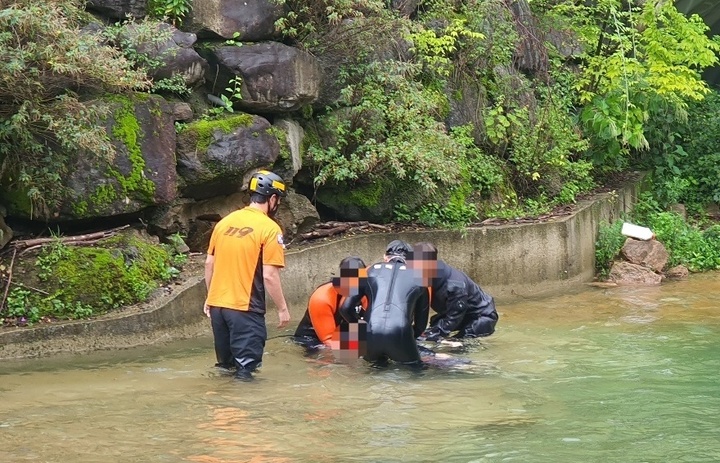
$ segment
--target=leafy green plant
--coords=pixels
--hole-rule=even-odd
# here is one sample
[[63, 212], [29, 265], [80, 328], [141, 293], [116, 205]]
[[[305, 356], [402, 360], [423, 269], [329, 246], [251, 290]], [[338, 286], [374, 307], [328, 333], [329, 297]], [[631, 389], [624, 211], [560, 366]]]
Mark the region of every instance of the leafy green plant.
[[648, 225], [656, 235], [657, 239], [665, 245], [670, 255], [668, 266], [682, 264], [692, 271], [720, 270], [720, 247], [713, 230], [705, 234], [701, 230], [687, 223], [680, 215], [670, 212], [661, 212], [649, 216]]
[[595, 246], [595, 264], [596, 272], [602, 277], [606, 277], [609, 271], [613, 261], [618, 255], [626, 239], [621, 233], [623, 221], [616, 221], [610, 224], [601, 224], [598, 231], [598, 237]]
[[192, 6], [192, 0], [148, 0], [148, 13], [153, 17], [159, 19], [169, 19], [173, 25], [180, 24], [190, 11]]
[[545, 5], [547, 13], [559, 15], [574, 26], [585, 46], [581, 56], [584, 66], [578, 85], [578, 102], [582, 107], [580, 120], [586, 133], [592, 142], [591, 151], [593, 161], [602, 168], [619, 170], [625, 168], [633, 151], [645, 150], [660, 140], [648, 140], [648, 121], [655, 112], [680, 113], [686, 108], [688, 101], [701, 100], [708, 91], [707, 84], [701, 79], [700, 70], [717, 63], [720, 44], [706, 36], [708, 28], [698, 16], [687, 17], [679, 12], [672, 2], [622, 2], [618, 0], [601, 0], [596, 2], [560, 2], [551, 6]]
[[145, 71], [138, 70], [117, 50], [107, 45], [98, 35], [81, 29], [91, 18], [72, 0], [45, 1], [39, 0], [19, 0], [3, 7], [0, 18], [0, 99], [3, 103], [0, 107], [0, 184], [4, 191], [2, 195], [8, 207], [26, 209], [25, 204], [30, 203], [34, 214], [56, 204], [63, 196], [63, 180], [70, 158], [80, 152], [109, 159], [115, 152], [103, 125], [96, 123], [102, 115], [103, 107], [84, 105], [77, 94], [93, 95], [104, 92], [120, 92], [150, 88]]

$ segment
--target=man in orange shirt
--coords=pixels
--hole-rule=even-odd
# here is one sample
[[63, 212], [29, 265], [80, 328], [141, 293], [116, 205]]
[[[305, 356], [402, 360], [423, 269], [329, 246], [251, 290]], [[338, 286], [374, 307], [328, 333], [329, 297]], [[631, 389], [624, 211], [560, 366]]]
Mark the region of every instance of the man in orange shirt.
[[273, 219], [281, 199], [285, 194], [286, 187], [281, 177], [263, 169], [252, 176], [248, 188], [251, 195], [249, 206], [231, 213], [216, 224], [210, 240], [205, 266], [205, 279], [208, 293], [203, 312], [211, 319], [217, 362], [216, 366], [229, 369], [237, 368], [235, 378], [243, 380], [251, 380], [253, 371], [260, 366], [267, 336], [265, 321], [266, 304], [265, 291], [269, 294], [278, 309], [279, 328], [286, 326], [291, 319], [281, 286], [280, 269], [285, 266], [283, 236], [280, 227]]
[[346, 296], [357, 293], [358, 287], [364, 283], [365, 264], [360, 257], [351, 256], [342, 260], [340, 264], [340, 276], [317, 287], [310, 297], [308, 307], [293, 336], [294, 341], [308, 348], [314, 348], [323, 345], [330, 346], [333, 335], [343, 319], [338, 312], [338, 308]]

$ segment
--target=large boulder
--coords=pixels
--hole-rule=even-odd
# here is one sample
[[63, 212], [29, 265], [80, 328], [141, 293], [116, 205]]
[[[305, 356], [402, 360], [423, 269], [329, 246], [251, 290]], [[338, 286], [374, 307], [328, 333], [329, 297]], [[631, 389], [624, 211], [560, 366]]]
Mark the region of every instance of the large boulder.
[[133, 46], [136, 53], [146, 56], [149, 62], [154, 63], [147, 67], [148, 73], [156, 82], [162, 79], [169, 79], [177, 75], [181, 76], [185, 84], [191, 88], [202, 82], [208, 67], [207, 61], [194, 50], [193, 46], [197, 40], [197, 36], [193, 33], [182, 32], [168, 23], [158, 23], [149, 36], [145, 26], [139, 26], [135, 24], [126, 25], [122, 35], [125, 41]]
[[239, 191], [247, 185], [247, 174], [258, 168], [272, 165], [278, 157], [280, 150], [280, 145], [270, 123], [260, 115], [240, 114], [213, 121], [199, 121], [189, 124], [179, 133], [177, 146], [178, 172], [182, 179], [181, 191], [183, 196], [200, 200], [216, 196], [228, 195]]
[[104, 127], [114, 146], [116, 152], [112, 157], [98, 153], [86, 152], [67, 156], [67, 166], [61, 190], [55, 191], [58, 202], [39, 204], [31, 204], [28, 200], [28, 192], [3, 184], [8, 214], [18, 218], [47, 221], [62, 221], [97, 218], [136, 213], [149, 207], [169, 203], [177, 197], [177, 176], [175, 166], [175, 120], [172, 106], [158, 95], [137, 94], [131, 97], [117, 96], [88, 103], [105, 109], [106, 117], [97, 123]]
[[206, 76], [212, 94], [222, 94], [226, 88], [233, 88], [237, 86], [243, 98], [233, 103], [239, 108], [256, 113], [280, 113], [296, 111], [316, 101], [319, 94], [322, 75], [319, 64], [313, 56], [301, 50], [276, 42], [267, 42], [240, 46], [223, 46], [203, 51], [205, 57], [211, 65], [210, 75]]
[[147, 14], [147, 0], [89, 0], [87, 3], [87, 8], [92, 11], [95, 11], [106, 17], [119, 20], [123, 20], [128, 17], [141, 18]]
[[283, 16], [285, 10], [281, 2], [274, 0], [203, 0], [194, 2], [187, 26], [203, 38], [212, 38], [221, 37], [227, 39], [234, 39], [251, 42], [280, 38], [275, 26], [275, 22]]
[[320, 219], [319, 214], [308, 198], [289, 190], [286, 197], [282, 200], [277, 213], [276, 218], [283, 230], [285, 243], [289, 243], [294, 237], [310, 230]]
[[[174, 204], [159, 209], [154, 217], [150, 219], [150, 231], [160, 236], [165, 237], [177, 233], [185, 237], [185, 242], [193, 252], [206, 252], [214, 224], [228, 214], [249, 204], [249, 195], [245, 192], [239, 192], [226, 196], [221, 196], [202, 201], [193, 201], [189, 199], [180, 199]], [[285, 235], [285, 241], [289, 242], [295, 235], [308, 231], [319, 219], [318, 213], [307, 198], [290, 190], [287, 196], [281, 203], [276, 218]]]
[[13, 235], [12, 229], [5, 223], [4, 219], [6, 212], [3, 206], [0, 204], [0, 250], [12, 239]]
[[298, 122], [290, 119], [276, 119], [273, 126], [280, 130], [284, 135], [284, 141], [281, 139], [281, 145], [280, 158], [273, 167], [273, 172], [276, 172], [286, 180], [288, 186], [292, 185], [294, 177], [302, 169], [303, 146], [303, 142], [305, 135], [304, 130]]
[[609, 275], [608, 280], [619, 285], [659, 285], [663, 278], [663, 276], [644, 266], [624, 261], [618, 261], [613, 263]]
[[621, 249], [621, 253], [626, 260], [634, 264], [648, 267], [655, 272], [662, 272], [668, 261], [669, 255], [663, 244], [656, 240], [639, 240], [628, 238]]

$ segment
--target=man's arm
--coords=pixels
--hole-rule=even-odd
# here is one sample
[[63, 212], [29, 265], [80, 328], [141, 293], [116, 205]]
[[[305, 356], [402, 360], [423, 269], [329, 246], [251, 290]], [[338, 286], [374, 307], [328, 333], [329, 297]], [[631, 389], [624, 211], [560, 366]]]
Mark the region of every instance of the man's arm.
[[[206, 286], [206, 288], [209, 292], [210, 284], [214, 271], [214, 262], [215, 260], [214, 255], [208, 254], [206, 258], [205, 265], [205, 270], [204, 274]], [[210, 312], [209, 307], [206, 300], [203, 310], [206, 316], [210, 317]]]
[[419, 337], [424, 332], [428, 322], [430, 306], [430, 301], [428, 289], [425, 289], [423, 294], [416, 303], [414, 312], [413, 329], [415, 338]]
[[278, 328], [283, 328], [290, 322], [290, 316], [287, 304], [282, 289], [280, 275], [280, 268], [273, 265], [263, 265], [263, 272], [265, 289], [278, 308], [278, 315], [279, 321]]
[[457, 281], [449, 281], [447, 295], [447, 312], [430, 328], [424, 334], [425, 339], [429, 341], [436, 341], [443, 337], [447, 337], [450, 333], [458, 328], [462, 321], [467, 311], [467, 304], [465, 292], [465, 283]]

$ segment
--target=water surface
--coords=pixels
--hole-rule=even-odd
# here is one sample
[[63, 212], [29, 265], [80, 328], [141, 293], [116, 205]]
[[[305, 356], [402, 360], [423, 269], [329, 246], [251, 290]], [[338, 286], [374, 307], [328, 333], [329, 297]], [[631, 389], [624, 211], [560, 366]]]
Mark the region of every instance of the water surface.
[[263, 369], [254, 383], [238, 383], [213, 371], [212, 336], [165, 346], [37, 360], [0, 362], [0, 462], [195, 462], [199, 463], [372, 462], [720, 462], [720, 274], [708, 274], [651, 288], [587, 288], [577, 293], [498, 306], [501, 318], [495, 335], [460, 349], [441, 348], [452, 360], [418, 373], [399, 368], [373, 369], [364, 364], [337, 364], [327, 355], [304, 356], [302, 350], [281, 337], [268, 341]]

